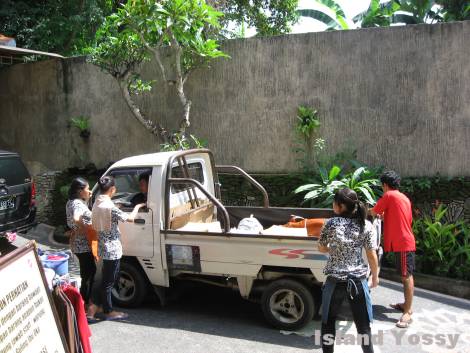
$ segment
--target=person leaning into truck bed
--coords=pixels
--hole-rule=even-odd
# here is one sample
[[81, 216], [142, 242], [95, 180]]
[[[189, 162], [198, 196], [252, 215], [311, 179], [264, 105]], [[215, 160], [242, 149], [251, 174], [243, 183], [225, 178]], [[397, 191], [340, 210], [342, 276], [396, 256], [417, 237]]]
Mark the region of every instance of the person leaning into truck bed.
[[365, 248], [372, 275], [371, 289], [379, 284], [378, 273], [378, 264], [375, 246], [375, 229], [370, 222], [366, 220], [367, 210], [365, 205], [359, 201], [356, 193], [352, 190], [346, 188], [337, 191], [334, 197], [333, 208], [335, 216], [327, 221], [321, 232], [318, 249], [322, 252], [330, 254], [323, 272], [327, 277], [323, 287], [322, 302], [322, 323], [321, 332], [323, 352], [333, 352], [336, 331], [335, 326], [336, 319], [340, 311], [343, 301], [346, 297], [349, 302], [358, 334], [362, 335], [361, 345], [363, 352], [373, 352], [370, 322], [372, 322], [372, 307], [367, 278], [368, 267], [362, 256], [362, 248]]
[[133, 222], [140, 208], [145, 205], [143, 203], [136, 205], [130, 214], [124, 212], [115, 206], [111, 198], [116, 192], [114, 177], [106, 176], [98, 180], [100, 193], [95, 202], [92, 209], [92, 224], [99, 235], [99, 241], [98, 246], [99, 256], [103, 259], [102, 280], [102, 300], [103, 312], [107, 320], [117, 320], [127, 318], [127, 314], [113, 310], [111, 296], [111, 292], [119, 273], [120, 260], [122, 256], [122, 249], [120, 232], [118, 226], [118, 222]]

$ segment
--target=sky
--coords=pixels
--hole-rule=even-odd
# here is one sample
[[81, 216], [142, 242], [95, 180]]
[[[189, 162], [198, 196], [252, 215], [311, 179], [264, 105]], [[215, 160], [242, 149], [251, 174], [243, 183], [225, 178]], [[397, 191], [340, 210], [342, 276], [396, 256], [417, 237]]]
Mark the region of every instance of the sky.
[[[326, 25], [322, 23], [311, 18], [305, 17], [300, 17], [299, 22], [292, 26], [292, 33], [298, 33], [325, 31]], [[347, 18], [351, 18], [363, 11], [367, 10], [370, 0], [336, 0], [340, 5], [344, 11]], [[302, 9], [306, 8], [319, 9], [318, 4], [313, 0], [299, 0], [299, 8]], [[256, 33], [255, 29], [249, 27], [246, 31], [246, 36], [249, 37], [254, 36]]]

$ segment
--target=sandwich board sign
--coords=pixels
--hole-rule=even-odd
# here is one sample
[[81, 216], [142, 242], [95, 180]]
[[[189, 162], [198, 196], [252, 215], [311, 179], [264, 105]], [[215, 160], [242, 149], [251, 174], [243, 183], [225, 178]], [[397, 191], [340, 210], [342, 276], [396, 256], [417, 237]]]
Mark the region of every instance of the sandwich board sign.
[[29, 243], [0, 258], [0, 353], [68, 353], [67, 346], [45, 278], [41, 263], [37, 255], [35, 243], [30, 241]]

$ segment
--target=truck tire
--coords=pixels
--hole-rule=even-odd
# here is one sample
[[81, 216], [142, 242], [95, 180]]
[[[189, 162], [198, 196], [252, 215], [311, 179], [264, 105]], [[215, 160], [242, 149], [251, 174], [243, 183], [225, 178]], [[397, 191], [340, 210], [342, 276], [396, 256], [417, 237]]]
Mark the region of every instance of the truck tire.
[[131, 262], [121, 262], [120, 267], [120, 271], [114, 287], [112, 291], [112, 302], [118, 306], [131, 308], [140, 306], [146, 297], [148, 284], [144, 274], [138, 265]]
[[277, 328], [284, 330], [296, 330], [302, 328], [311, 321], [315, 312], [315, 306], [313, 297], [311, 291], [304, 285], [296, 280], [288, 279], [280, 279], [273, 282], [267, 286], [262, 295], [261, 302], [263, 312], [266, 319], [270, 324]]

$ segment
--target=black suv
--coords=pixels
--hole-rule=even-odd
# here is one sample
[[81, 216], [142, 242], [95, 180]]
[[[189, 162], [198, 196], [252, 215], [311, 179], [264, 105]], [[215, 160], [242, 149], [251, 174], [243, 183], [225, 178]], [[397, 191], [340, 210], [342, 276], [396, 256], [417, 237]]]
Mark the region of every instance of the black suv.
[[17, 153], [0, 150], [0, 239], [4, 236], [6, 232], [21, 231], [25, 231], [32, 227], [35, 223], [36, 212], [35, 199], [35, 186], [28, 171]]

